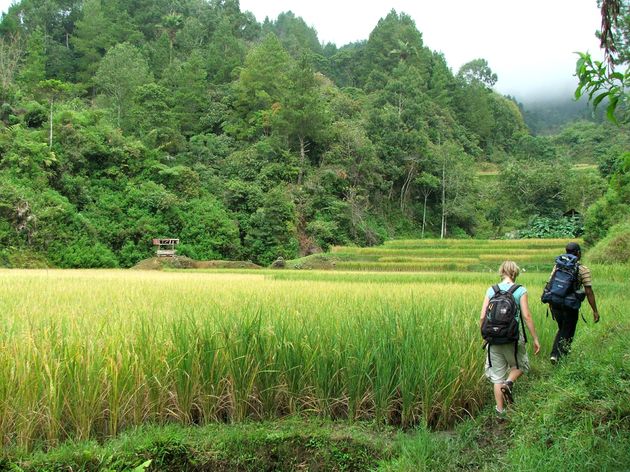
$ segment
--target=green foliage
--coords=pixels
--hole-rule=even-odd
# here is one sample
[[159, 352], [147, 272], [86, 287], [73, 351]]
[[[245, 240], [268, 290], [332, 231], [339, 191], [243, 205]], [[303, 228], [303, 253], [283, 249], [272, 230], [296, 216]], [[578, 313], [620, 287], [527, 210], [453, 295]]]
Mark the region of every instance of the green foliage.
[[274, 34], [269, 34], [260, 44], [251, 50], [246, 59], [244, 68], [240, 71], [239, 80], [235, 83], [234, 98], [234, 114], [226, 130], [240, 138], [246, 138], [250, 139], [270, 134], [273, 117], [279, 109], [278, 105], [282, 99], [287, 85], [287, 73], [291, 64], [291, 59]]
[[302, 18], [296, 16], [290, 11], [279, 14], [276, 20], [272, 22], [265, 22], [263, 25], [263, 32], [273, 32], [280, 40], [285, 48], [294, 59], [298, 59], [306, 53], [317, 54], [323, 54], [323, 49], [317, 37], [317, 33], [313, 28], [308, 26]]
[[126, 115], [136, 88], [150, 81], [150, 75], [147, 63], [139, 50], [129, 43], [121, 43], [110, 49], [100, 63], [95, 75], [94, 80], [98, 87], [111, 98], [116, 110], [116, 125], [121, 128], [122, 120]]
[[606, 113], [609, 120], [616, 123], [617, 121], [617, 116], [615, 112], [619, 110], [622, 122], [627, 122], [630, 118], [628, 111], [628, 96], [626, 91], [630, 84], [630, 66], [626, 68], [625, 72], [610, 70], [608, 63], [601, 61], [593, 60], [589, 53], [578, 53], [580, 57], [576, 64], [576, 75], [579, 80], [578, 87], [575, 92], [575, 98], [578, 99], [584, 94], [588, 95], [589, 103], [590, 101], [595, 108], [606, 99], [608, 104]]
[[27, 127], [32, 128], [40, 128], [45, 122], [48, 118], [46, 108], [37, 102], [29, 102], [26, 106], [26, 111], [24, 115], [24, 123]]
[[457, 76], [469, 84], [477, 83], [489, 88], [493, 87], [496, 83], [498, 79], [497, 73], [492, 72], [489, 66], [487, 60], [480, 58], [471, 61], [461, 66]]
[[422, 72], [426, 72], [425, 65], [423, 61], [425, 50], [423, 46], [422, 35], [417, 29], [413, 20], [409, 15], [391, 10], [388, 15], [380, 20], [370, 35], [365, 47], [365, 57], [363, 61], [362, 79], [369, 90], [376, 90], [384, 85], [388, 76], [400, 62], [419, 67]]
[[582, 220], [579, 216], [551, 218], [537, 216], [532, 219], [526, 228], [518, 231], [519, 238], [570, 238], [582, 236], [584, 228]]
[[248, 222], [248, 228], [245, 241], [249, 257], [255, 262], [265, 265], [269, 264], [278, 257], [286, 259], [293, 259], [297, 254], [298, 246], [296, 228], [295, 204], [288, 198], [286, 187], [278, 186], [267, 193], [263, 198], [262, 206], [257, 209], [251, 216]]
[[26, 51], [25, 65], [20, 71], [18, 79], [29, 91], [33, 92], [38, 83], [45, 80], [46, 70], [46, 66], [45, 62], [46, 58], [45, 51], [45, 37], [42, 31], [38, 29], [29, 36]]
[[241, 251], [239, 235], [237, 226], [219, 202], [213, 199], [198, 199], [189, 201], [182, 213], [183, 224], [179, 237], [186, 243], [179, 248], [180, 254], [199, 260], [230, 259], [235, 260], [239, 258]]
[[502, 194], [511, 205], [511, 211], [523, 214], [534, 213], [543, 216], [559, 216], [567, 210], [562, 195], [569, 182], [569, 175], [565, 164], [558, 162], [551, 162], [528, 160], [519, 160], [510, 162], [501, 168], [499, 179], [499, 187]]
[[118, 266], [118, 260], [112, 251], [107, 247], [101, 243], [92, 241], [83, 238], [67, 245], [57, 244], [53, 244], [49, 250], [51, 260], [56, 266], [66, 268], [113, 268]]
[[585, 221], [585, 239], [590, 243], [594, 243], [605, 236], [609, 228], [616, 224], [626, 222], [630, 216], [630, 153], [626, 152], [620, 156], [618, 163], [616, 167], [618, 170], [610, 176], [609, 186], [606, 193], [591, 206], [588, 210]]
[[324, 251], [328, 251], [332, 245], [344, 244], [344, 241], [340, 238], [338, 225], [333, 221], [320, 220], [316, 219], [309, 222], [306, 227], [306, 233], [313, 238], [317, 245]]

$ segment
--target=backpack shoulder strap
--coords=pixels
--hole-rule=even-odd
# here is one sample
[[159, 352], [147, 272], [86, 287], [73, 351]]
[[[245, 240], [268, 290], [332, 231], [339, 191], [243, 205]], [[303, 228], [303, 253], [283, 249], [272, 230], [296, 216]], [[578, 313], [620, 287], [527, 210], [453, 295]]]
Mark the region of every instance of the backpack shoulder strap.
[[495, 295], [499, 293], [500, 292], [500, 288], [499, 288], [498, 284], [494, 285], [493, 284], [492, 288], [494, 292]]
[[513, 284], [508, 290], [508, 292], [512, 295], [522, 286], [518, 284]]

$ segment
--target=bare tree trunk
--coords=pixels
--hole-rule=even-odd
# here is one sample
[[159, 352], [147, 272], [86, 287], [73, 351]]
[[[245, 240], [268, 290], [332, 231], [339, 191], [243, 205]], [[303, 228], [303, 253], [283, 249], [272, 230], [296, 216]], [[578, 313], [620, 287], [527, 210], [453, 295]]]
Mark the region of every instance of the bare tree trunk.
[[404, 183], [401, 188], [400, 201], [400, 206], [401, 212], [404, 211], [406, 196], [410, 187], [411, 181], [415, 172], [415, 165], [416, 164], [412, 163]]
[[306, 154], [304, 137], [303, 136], [299, 136], [300, 150], [300, 162], [298, 178], [297, 185], [301, 185], [303, 177], [305, 161], [306, 161]]
[[54, 100], [55, 99], [51, 98], [50, 103], [49, 132], [49, 149], [53, 148], [52, 147], [53, 133], [53, 108]]
[[445, 237], [446, 229], [446, 198], [445, 189], [446, 181], [445, 177], [446, 173], [446, 159], [443, 160], [442, 177], [442, 209], [441, 228], [441, 232], [440, 239], [443, 239]]
[[421, 238], [424, 239], [425, 229], [426, 218], [427, 202], [429, 194], [425, 192], [424, 197], [424, 203], [423, 214], [422, 223]]

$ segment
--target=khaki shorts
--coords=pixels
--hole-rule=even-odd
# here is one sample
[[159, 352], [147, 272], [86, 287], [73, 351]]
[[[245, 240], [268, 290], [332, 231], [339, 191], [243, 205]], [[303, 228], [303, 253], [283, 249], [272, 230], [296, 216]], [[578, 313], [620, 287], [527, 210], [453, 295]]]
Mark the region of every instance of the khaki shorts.
[[[485, 372], [486, 377], [494, 384], [501, 383], [506, 381], [511, 370], [516, 368], [516, 362], [514, 354], [514, 344], [505, 344], [503, 345], [497, 345], [487, 346], [486, 349], [490, 348], [490, 358], [492, 366], [491, 368], [488, 362], [488, 356], [486, 351]], [[529, 361], [524, 343], [519, 342], [517, 353], [519, 369], [525, 373], [529, 371]]]

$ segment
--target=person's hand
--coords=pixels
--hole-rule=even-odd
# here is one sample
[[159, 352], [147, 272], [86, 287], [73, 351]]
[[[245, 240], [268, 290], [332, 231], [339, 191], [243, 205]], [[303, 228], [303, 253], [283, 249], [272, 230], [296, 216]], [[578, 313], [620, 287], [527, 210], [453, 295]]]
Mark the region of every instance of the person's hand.
[[596, 310], [593, 314], [594, 323], [598, 323], [600, 320], [600, 316], [598, 312]]
[[534, 354], [537, 355], [540, 351], [541, 346], [540, 345], [538, 338], [536, 338], [533, 340], [534, 346]]

